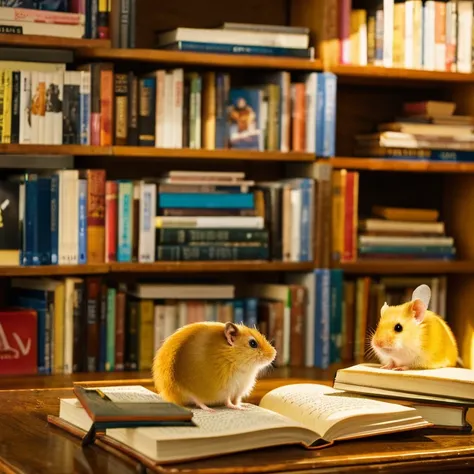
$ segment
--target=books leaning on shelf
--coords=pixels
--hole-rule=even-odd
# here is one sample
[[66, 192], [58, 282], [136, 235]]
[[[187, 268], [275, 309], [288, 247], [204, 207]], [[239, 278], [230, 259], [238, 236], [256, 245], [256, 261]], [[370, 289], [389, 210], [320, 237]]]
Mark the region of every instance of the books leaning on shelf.
[[474, 407], [474, 373], [471, 369], [455, 368], [447, 368], [424, 370], [393, 371], [380, 368], [380, 364], [361, 364], [347, 368], [338, 370], [334, 382], [334, 388], [358, 395], [415, 407], [424, 418], [432, 422], [435, 426], [453, 428], [467, 431], [471, 431], [471, 426], [466, 419], [467, 410]]
[[[130, 454], [146, 458], [149, 464], [173, 463], [257, 449], [272, 446], [301, 445], [307, 448], [325, 447], [339, 441], [424, 428], [430, 426], [413, 408], [349, 395], [325, 386], [313, 384], [296, 384], [280, 387], [266, 394], [258, 406], [245, 403], [245, 410], [235, 410], [224, 408], [216, 408], [216, 412], [207, 412], [200, 409], [193, 409], [193, 421], [197, 427], [159, 427], [115, 428], [107, 429], [101, 440], [112, 443]], [[59, 417], [51, 416], [47, 419], [58, 426], [71, 431], [78, 428], [83, 431], [89, 431], [92, 421], [83, 408], [77, 405], [75, 399], [61, 399]]]
[[474, 161], [474, 117], [454, 114], [456, 106], [455, 102], [431, 101], [423, 102], [407, 102], [403, 104], [402, 114], [390, 122], [378, 124], [373, 133], [360, 134], [355, 137], [356, 143], [354, 151], [355, 156], [376, 157], [388, 159], [398, 159], [429, 160], [445, 162], [462, 161]]

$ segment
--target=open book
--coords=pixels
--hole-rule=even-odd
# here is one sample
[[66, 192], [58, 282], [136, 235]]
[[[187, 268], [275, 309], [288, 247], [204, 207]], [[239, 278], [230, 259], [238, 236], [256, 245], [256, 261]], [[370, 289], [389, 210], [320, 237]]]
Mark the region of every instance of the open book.
[[382, 369], [378, 364], [360, 364], [347, 368], [338, 370], [334, 382], [334, 388], [371, 395], [406, 398], [410, 398], [441, 403], [472, 405], [474, 401], [474, 370], [459, 368], [449, 368], [397, 371]]
[[[258, 406], [245, 404], [245, 410], [236, 410], [218, 407], [214, 413], [196, 409], [192, 410], [195, 427], [176, 426], [166, 427], [112, 428], [106, 430], [106, 437], [159, 464], [185, 461], [279, 445], [299, 444], [308, 448], [331, 444], [336, 441], [416, 429], [432, 426], [412, 408], [351, 395], [328, 387], [314, 384], [294, 384], [278, 388], [265, 395]], [[76, 399], [61, 399], [59, 418], [80, 429], [88, 431], [92, 421]]]

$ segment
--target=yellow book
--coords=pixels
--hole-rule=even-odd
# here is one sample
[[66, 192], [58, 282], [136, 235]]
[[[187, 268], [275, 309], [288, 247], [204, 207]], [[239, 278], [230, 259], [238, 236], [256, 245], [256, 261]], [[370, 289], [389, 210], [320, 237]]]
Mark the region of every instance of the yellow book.
[[3, 113], [2, 143], [7, 144], [11, 143], [11, 127], [12, 105], [12, 70], [4, 70], [4, 90]]
[[154, 305], [153, 300], [140, 300], [139, 305], [139, 370], [151, 370], [154, 353]]

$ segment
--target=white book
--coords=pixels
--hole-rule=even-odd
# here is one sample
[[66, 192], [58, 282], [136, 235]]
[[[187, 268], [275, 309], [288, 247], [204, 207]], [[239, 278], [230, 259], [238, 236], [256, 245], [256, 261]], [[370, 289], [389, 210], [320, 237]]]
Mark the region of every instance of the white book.
[[423, 21], [423, 68], [426, 70], [435, 70], [435, 0], [427, 0], [424, 5], [423, 14], [424, 12]]
[[[284, 152], [288, 152], [290, 148], [290, 139], [291, 129], [290, 125], [291, 117], [291, 74], [287, 71], [281, 72], [282, 78], [280, 95], [281, 93], [281, 99], [280, 103], [281, 107], [280, 124], [281, 143], [280, 147], [280, 151]], [[316, 148], [316, 136], [315, 138], [315, 150]], [[315, 130], [314, 128], [314, 134], [316, 135]]]
[[471, 0], [459, 0], [457, 4], [458, 12], [457, 52], [457, 72], [470, 73], [472, 70], [472, 34], [473, 12], [473, 4]]
[[411, 0], [413, 4], [413, 22], [414, 26], [413, 37], [413, 69], [422, 69], [423, 61], [423, 5], [422, 0]]
[[165, 90], [164, 113], [164, 135], [163, 148], [173, 148], [173, 130], [174, 126], [173, 117], [173, 72], [166, 72], [165, 79]]
[[187, 306], [186, 302], [179, 301], [178, 304], [178, 328], [183, 326], [187, 324]]
[[180, 41], [184, 41], [210, 43], [219, 43], [243, 45], [256, 46], [281, 47], [288, 48], [305, 49], [309, 47], [309, 36], [300, 34], [276, 33], [271, 33], [251, 31], [242, 31], [218, 29], [190, 28], [177, 28], [177, 29], [159, 34], [156, 40], [157, 47], [168, 45]]
[[[267, 393], [258, 405], [244, 404], [244, 411], [219, 407], [213, 412], [192, 408], [194, 426], [162, 427], [116, 428], [106, 430], [104, 441], [108, 438], [129, 448], [157, 464], [176, 462], [246, 451], [258, 457], [254, 450], [265, 447], [296, 444], [311, 449], [311, 446], [329, 446], [335, 441], [397, 432], [432, 426], [414, 408], [346, 394], [324, 385], [307, 383], [282, 386]], [[92, 420], [76, 398], [60, 399], [59, 417], [86, 432], [92, 427]]]
[[31, 122], [31, 126], [30, 143], [35, 144], [39, 144], [40, 118], [41, 97], [40, 84], [40, 71], [31, 71], [31, 102], [30, 106]]
[[414, 18], [415, 0], [407, 0], [405, 3], [405, 25], [404, 50], [404, 54], [405, 62], [404, 67], [409, 69], [413, 69], [415, 65], [415, 60], [414, 56], [415, 52], [414, 43]]
[[[436, 2], [439, 4], [433, 8], [435, 8], [435, 32], [441, 27], [444, 31], [444, 41], [436, 41], [434, 48], [434, 69], [438, 71], [446, 71], [447, 42], [446, 27], [446, 19], [447, 7], [446, 3]], [[444, 16], [440, 14], [437, 6], [438, 6], [444, 9]]]
[[20, 73], [20, 112], [19, 135], [19, 144], [27, 144], [31, 143], [31, 136], [32, 132], [31, 127], [31, 71], [23, 70]]
[[383, 0], [383, 67], [392, 67], [393, 63], [393, 49], [394, 13], [394, 0]]
[[360, 245], [370, 245], [395, 246], [399, 245], [412, 247], [425, 246], [450, 246], [454, 245], [454, 238], [442, 236], [438, 237], [426, 237], [408, 236], [404, 237], [388, 236], [373, 236], [361, 235], [358, 240]]
[[178, 227], [203, 228], [237, 228], [260, 229], [264, 229], [264, 221], [263, 217], [257, 216], [221, 216], [217, 217], [203, 216], [192, 216], [188, 217], [174, 216], [155, 216], [155, 228], [174, 228]]
[[46, 144], [46, 133], [45, 129], [46, 125], [46, 93], [47, 85], [49, 81], [49, 76], [50, 72], [41, 72], [41, 70], [38, 74], [38, 82], [36, 90], [37, 95], [34, 99], [37, 106], [38, 128], [37, 144]]
[[156, 184], [152, 183], [146, 183], [142, 181], [140, 182], [139, 209], [139, 262], [144, 263], [149, 263], [155, 261], [156, 245], [156, 230], [154, 225], [154, 221], [156, 214]]
[[85, 25], [67, 25], [50, 23], [34, 22], [25, 22], [21, 20], [2, 20], [2, 26], [7, 27], [22, 27], [22, 35], [29, 35], [50, 36], [66, 38], [74, 38], [79, 39], [84, 37], [85, 29]]
[[154, 352], [156, 353], [160, 348], [164, 339], [164, 328], [165, 306], [161, 304], [154, 306]]
[[65, 172], [67, 170], [61, 170], [57, 172], [59, 180], [58, 191], [58, 221], [57, 225], [58, 231], [58, 265], [64, 265], [67, 263], [66, 252], [66, 245], [65, 243], [67, 239], [66, 218], [67, 211], [66, 206], [66, 192], [67, 186]]
[[164, 319], [163, 334], [165, 339], [172, 335], [178, 328], [178, 319], [177, 306], [174, 304], [168, 304], [163, 307], [165, 308], [164, 313]]

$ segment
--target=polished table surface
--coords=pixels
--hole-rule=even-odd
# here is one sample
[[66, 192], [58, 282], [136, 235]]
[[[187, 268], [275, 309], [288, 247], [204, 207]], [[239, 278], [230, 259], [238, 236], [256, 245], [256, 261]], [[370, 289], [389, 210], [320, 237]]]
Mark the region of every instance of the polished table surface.
[[[474, 435], [427, 430], [342, 443], [322, 450], [309, 451], [297, 447], [273, 448], [245, 454], [228, 455], [206, 460], [158, 467], [156, 471], [168, 474], [222, 474], [239, 472], [324, 473], [366, 473], [370, 472], [387, 473], [442, 472], [453, 471], [474, 473]], [[49, 389], [0, 390], [0, 473], [11, 474], [58, 474], [81, 473], [126, 474], [145, 472], [138, 463], [125, 456], [121, 458], [96, 446], [81, 448], [79, 439], [47, 423], [47, 415], [59, 415], [59, 398], [73, 397], [72, 388], [55, 388]], [[300, 379], [268, 379], [259, 382], [249, 401], [255, 403], [268, 391], [280, 385], [308, 381]], [[127, 380], [126, 383], [137, 383], [151, 388], [149, 379]], [[118, 384], [112, 380], [109, 384]]]

